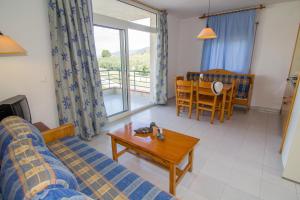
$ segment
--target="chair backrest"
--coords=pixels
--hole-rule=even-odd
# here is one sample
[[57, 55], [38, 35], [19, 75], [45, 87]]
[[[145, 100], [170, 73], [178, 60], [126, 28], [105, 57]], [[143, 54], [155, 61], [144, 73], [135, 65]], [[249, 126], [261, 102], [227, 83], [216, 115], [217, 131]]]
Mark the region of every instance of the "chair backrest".
[[238, 90], [237, 92], [238, 88], [237, 90], [237, 82], [238, 81], [234, 80], [232, 82], [232, 88], [230, 94], [229, 92], [230, 98], [234, 98], [237, 94]]
[[179, 80], [184, 80], [184, 76], [176, 76], [176, 81]]
[[176, 89], [185, 90], [192, 90], [193, 88], [193, 86], [194, 82], [192, 81], [181, 80], [177, 80], [176, 83]]
[[199, 81], [197, 85], [197, 96], [201, 95], [214, 96], [218, 96], [216, 95], [215, 95], [211, 89], [211, 84], [212, 84], [211, 82], [203, 81]]
[[187, 72], [187, 80], [199, 80], [200, 74], [203, 74], [203, 77], [204, 81], [211, 81], [209, 82], [216, 81], [220, 81], [226, 84], [232, 83], [234, 79], [236, 82], [236, 92], [235, 97], [240, 98], [247, 98], [249, 94], [250, 89], [253, 87], [255, 75], [253, 74], [240, 74], [220, 69], [215, 69], [217, 70], [210, 70], [202, 72]]
[[176, 83], [176, 96], [179, 96], [181, 94], [192, 94], [193, 92], [193, 85], [194, 85], [193, 81], [177, 80]]

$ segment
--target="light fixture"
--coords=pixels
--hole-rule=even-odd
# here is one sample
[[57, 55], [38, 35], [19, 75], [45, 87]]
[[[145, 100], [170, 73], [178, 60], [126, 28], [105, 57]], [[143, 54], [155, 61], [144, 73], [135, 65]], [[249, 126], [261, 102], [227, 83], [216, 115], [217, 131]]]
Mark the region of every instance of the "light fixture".
[[8, 36], [7, 36], [0, 32], [0, 55], [22, 55], [26, 53], [26, 50], [23, 48], [16, 42]]
[[[209, 39], [213, 39], [217, 38], [217, 36], [213, 29], [209, 27], [208, 26], [208, 17], [207, 20], [206, 27], [203, 29], [202, 30], [197, 37], [199, 39], [204, 39], [202, 40]], [[209, 1], [208, 14], [207, 16], [209, 17], [210, 9], [210, 0]]]

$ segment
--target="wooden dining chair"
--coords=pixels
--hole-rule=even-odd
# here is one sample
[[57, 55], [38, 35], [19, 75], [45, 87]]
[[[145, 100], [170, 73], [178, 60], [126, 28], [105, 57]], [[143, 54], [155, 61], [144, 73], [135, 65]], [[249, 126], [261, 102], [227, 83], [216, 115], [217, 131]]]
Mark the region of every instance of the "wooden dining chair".
[[231, 89], [227, 94], [226, 98], [224, 111], [227, 115], [227, 119], [230, 119], [231, 115], [232, 117], [233, 109], [233, 102], [232, 104], [233, 99], [236, 94], [236, 82], [234, 79], [231, 84], [232, 84], [232, 88]]
[[196, 116], [198, 121], [199, 119], [200, 113], [201, 115], [203, 111], [207, 111], [211, 112], [211, 114], [210, 123], [213, 124], [214, 123], [215, 113], [217, 111], [219, 111], [219, 120], [221, 116], [221, 104], [222, 104], [221, 100], [221, 96], [216, 95], [212, 92], [211, 87], [211, 82], [208, 82], [200, 81], [197, 86], [196, 93]]
[[184, 80], [184, 76], [176, 76], [176, 81], [180, 80]]
[[176, 113], [178, 117], [182, 108], [188, 108], [188, 116], [190, 119], [192, 114], [193, 98], [193, 81], [176, 80]]

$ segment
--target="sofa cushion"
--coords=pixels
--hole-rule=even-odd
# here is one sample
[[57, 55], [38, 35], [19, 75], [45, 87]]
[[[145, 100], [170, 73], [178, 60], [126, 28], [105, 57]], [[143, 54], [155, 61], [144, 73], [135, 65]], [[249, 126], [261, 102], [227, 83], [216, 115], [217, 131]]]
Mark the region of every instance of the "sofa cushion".
[[24, 199], [22, 198], [30, 199], [47, 188], [63, 188], [78, 189], [78, 184], [76, 179], [72, 173], [45, 147], [33, 146], [31, 139], [25, 139], [12, 142], [9, 146], [4, 156], [0, 174], [0, 183], [3, 199]]
[[51, 188], [53, 189], [48, 189], [44, 190], [41, 194], [36, 195], [33, 199], [34, 200], [92, 200], [92, 199], [80, 192], [73, 190], [69, 189], [55, 188]]
[[4, 154], [7, 149], [8, 145], [13, 141], [28, 138], [32, 139], [33, 144], [36, 145], [42, 146], [46, 146], [42, 137], [39, 130], [31, 124], [23, 119], [19, 117], [15, 116], [11, 116], [4, 119], [0, 122], [0, 165], [1, 167], [1, 162], [3, 158]]
[[173, 196], [159, 189], [149, 182], [144, 180], [136, 174], [128, 170], [124, 167], [103, 154], [100, 153], [86, 144], [76, 137], [68, 137], [48, 144], [49, 149], [75, 174], [79, 184], [81, 192], [95, 199], [104, 199], [108, 196], [125, 199], [144, 200], [150, 200], [154, 199], [159, 200], [164, 200], [175, 199]]
[[[234, 80], [236, 81], [237, 91], [236, 99], [237, 98], [239, 98], [244, 99], [248, 97], [248, 95], [250, 87], [250, 79], [248, 76], [244, 75], [224, 74], [203, 74], [203, 78], [205, 82], [206, 81], [212, 82], [215, 81], [219, 81], [226, 84], [230, 84]], [[199, 80], [200, 74], [202, 73], [195, 73], [189, 72], [187, 75], [187, 79], [190, 80]]]

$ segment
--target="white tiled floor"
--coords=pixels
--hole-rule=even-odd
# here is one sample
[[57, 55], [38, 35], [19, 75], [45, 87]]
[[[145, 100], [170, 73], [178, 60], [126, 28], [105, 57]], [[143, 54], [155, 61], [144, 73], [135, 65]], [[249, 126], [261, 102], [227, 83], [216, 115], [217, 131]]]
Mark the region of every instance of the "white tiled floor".
[[[198, 122], [193, 115], [193, 118], [189, 120], [184, 112], [180, 117], [176, 117], [174, 103], [170, 102], [168, 106], [157, 106], [107, 126], [107, 130], [115, 130], [130, 121], [142, 122], [148, 125], [151, 121], [155, 121], [159, 126], [177, 131], [200, 138], [201, 140], [195, 150], [195, 157], [194, 169], [192, 173], [188, 173], [177, 187], [177, 197], [181, 199], [198, 200], [300, 200], [300, 186], [294, 183], [281, 178], [282, 169], [281, 158], [278, 152], [280, 141], [280, 123], [279, 114], [252, 111], [246, 112], [242, 110], [235, 110], [233, 117], [221, 124], [215, 119], [215, 124], [211, 125], [208, 116], [204, 116]], [[124, 154], [120, 159], [120, 163], [156, 185], [164, 190], [168, 191], [168, 175], [167, 171], [129, 154]], [[110, 137], [102, 135], [97, 137], [92, 141], [88, 143], [95, 148], [111, 157]]]

